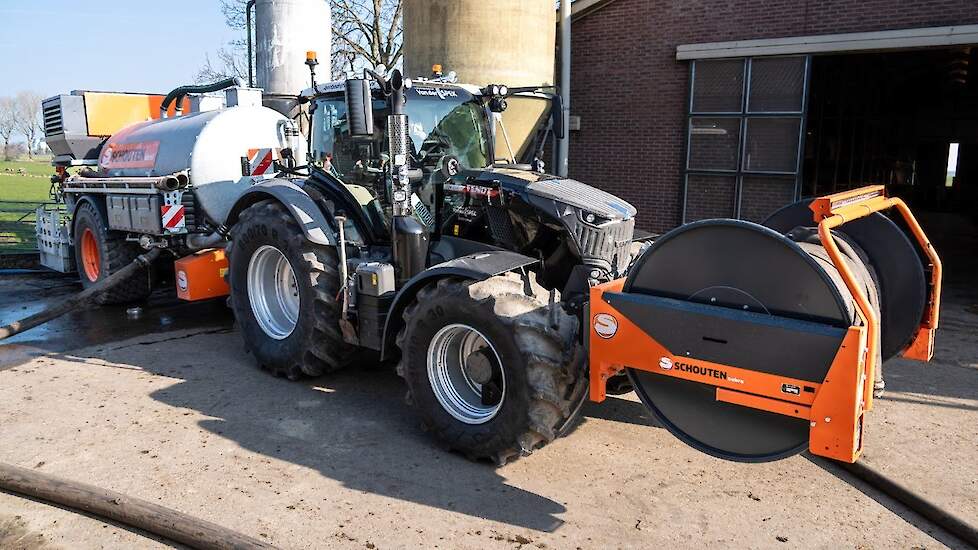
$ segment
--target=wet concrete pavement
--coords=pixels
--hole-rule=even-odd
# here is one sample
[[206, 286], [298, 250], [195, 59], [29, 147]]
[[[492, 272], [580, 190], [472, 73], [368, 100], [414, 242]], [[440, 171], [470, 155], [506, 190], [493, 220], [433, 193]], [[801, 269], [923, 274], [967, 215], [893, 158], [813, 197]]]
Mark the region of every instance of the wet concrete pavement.
[[[177, 299], [172, 288], [163, 288], [155, 292], [145, 303], [131, 305], [140, 307], [140, 313], [134, 316], [126, 313], [130, 306], [123, 305], [98, 307], [94, 306], [76, 311], [3, 341], [4, 345], [14, 344], [38, 352], [59, 352], [136, 337], [170, 331], [209, 327], [231, 327], [234, 318], [222, 299], [190, 303]], [[76, 276], [43, 271], [0, 270], [0, 326], [34, 314], [82, 290]]]

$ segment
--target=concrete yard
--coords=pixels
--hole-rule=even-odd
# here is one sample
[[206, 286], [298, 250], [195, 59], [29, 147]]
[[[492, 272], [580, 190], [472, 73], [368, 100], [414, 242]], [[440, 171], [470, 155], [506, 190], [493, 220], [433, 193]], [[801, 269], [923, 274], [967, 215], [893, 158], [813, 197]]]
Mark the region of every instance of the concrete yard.
[[[700, 546], [750, 548], [963, 548], [962, 542], [836, 467], [804, 455], [768, 464], [737, 464], [714, 459], [687, 447], [656, 425], [632, 394], [585, 407], [583, 420], [572, 434], [501, 469], [441, 451], [421, 430], [403, 400], [404, 386], [390, 370], [371, 365], [299, 383], [273, 377], [255, 367], [221, 304], [190, 313], [164, 299], [131, 325], [122, 308], [82, 314], [54, 325], [40, 336], [25, 334], [0, 348], [0, 461], [96, 485], [157, 502], [286, 548], [635, 548]], [[978, 524], [978, 330], [978, 290], [964, 273], [974, 273], [974, 258], [966, 251], [950, 264], [936, 359], [928, 365], [898, 360], [886, 364], [887, 394], [870, 415], [864, 461], [973, 524]], [[0, 491], [0, 548], [158, 548], [168, 543], [83, 515]], [[18, 308], [8, 306], [26, 296], [56, 298], [59, 278], [38, 291], [32, 278], [18, 276], [2, 280], [3, 322], [13, 319]], [[82, 321], [115, 328], [90, 333], [94, 345], [81, 345]], [[954, 245], [973, 248], [973, 238]]]

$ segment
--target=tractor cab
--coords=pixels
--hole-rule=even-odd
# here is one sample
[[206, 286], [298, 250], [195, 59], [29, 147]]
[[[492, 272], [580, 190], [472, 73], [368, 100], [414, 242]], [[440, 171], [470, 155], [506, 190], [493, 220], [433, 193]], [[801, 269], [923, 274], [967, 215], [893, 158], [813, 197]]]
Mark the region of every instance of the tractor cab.
[[[407, 145], [413, 194], [411, 200], [415, 215], [436, 238], [446, 229], [443, 222], [468, 203], [464, 194], [443, 193], [442, 185], [450, 180], [460, 184], [494, 170], [533, 172], [534, 179], [543, 169], [542, 150], [549, 133], [553, 131], [553, 116], [560, 111], [553, 108], [554, 95], [533, 89], [510, 90], [498, 85], [480, 88], [435, 80], [419, 80], [405, 87], [403, 108], [408, 120]], [[375, 82], [371, 88], [371, 113], [368, 132], [351, 132], [348, 98], [344, 80], [320, 85], [310, 90], [308, 159], [310, 164], [340, 181], [362, 207], [367, 218], [384, 233], [388, 233], [390, 218], [390, 187], [387, 119], [391, 111], [390, 100], [382, 94]]]

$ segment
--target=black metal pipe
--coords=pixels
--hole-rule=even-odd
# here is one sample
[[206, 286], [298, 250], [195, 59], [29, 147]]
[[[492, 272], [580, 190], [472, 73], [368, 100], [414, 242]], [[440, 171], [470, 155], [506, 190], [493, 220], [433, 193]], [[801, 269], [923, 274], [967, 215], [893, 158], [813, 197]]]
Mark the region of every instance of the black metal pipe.
[[234, 86], [242, 86], [243, 84], [240, 78], [234, 77], [210, 84], [200, 85], [188, 85], [177, 87], [168, 94], [163, 101], [160, 108], [160, 117], [165, 118], [168, 109], [171, 103], [176, 101], [177, 107], [177, 112], [182, 111], [181, 102], [186, 95], [192, 93], [205, 93], [219, 91]]
[[255, 6], [257, 0], [249, 0], [246, 5], [246, 23], [247, 45], [248, 83], [248, 87], [254, 87], [253, 68], [253, 51], [252, 34], [253, 28], [252, 10]]

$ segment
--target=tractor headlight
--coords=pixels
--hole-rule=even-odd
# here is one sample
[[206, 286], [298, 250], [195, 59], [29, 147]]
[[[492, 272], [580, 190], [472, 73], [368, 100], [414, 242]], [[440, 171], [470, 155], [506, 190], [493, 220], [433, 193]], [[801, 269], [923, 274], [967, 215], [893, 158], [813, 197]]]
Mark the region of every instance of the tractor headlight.
[[603, 217], [589, 211], [581, 210], [580, 215], [582, 221], [588, 224], [598, 226], [602, 225], [606, 223], [611, 220], [609, 218]]

